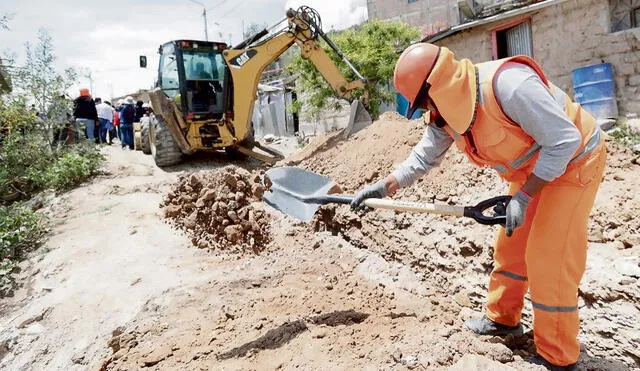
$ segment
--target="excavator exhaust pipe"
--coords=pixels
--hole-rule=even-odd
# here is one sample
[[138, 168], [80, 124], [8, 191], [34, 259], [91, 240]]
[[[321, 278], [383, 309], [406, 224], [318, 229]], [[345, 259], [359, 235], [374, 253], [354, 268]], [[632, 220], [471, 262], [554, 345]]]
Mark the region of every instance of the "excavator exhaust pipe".
[[343, 133], [343, 136], [345, 139], [351, 135], [365, 128], [370, 125], [373, 121], [370, 114], [366, 109], [361, 101], [357, 99], [354, 99], [351, 104], [350, 118], [348, 124]]

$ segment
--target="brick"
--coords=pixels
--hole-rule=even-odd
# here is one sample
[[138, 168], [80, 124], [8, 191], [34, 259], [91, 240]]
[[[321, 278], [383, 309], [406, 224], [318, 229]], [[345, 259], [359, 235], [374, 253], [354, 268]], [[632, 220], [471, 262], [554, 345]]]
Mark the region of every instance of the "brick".
[[635, 75], [630, 77], [629, 78], [628, 80], [629, 86], [640, 86], [640, 75]]

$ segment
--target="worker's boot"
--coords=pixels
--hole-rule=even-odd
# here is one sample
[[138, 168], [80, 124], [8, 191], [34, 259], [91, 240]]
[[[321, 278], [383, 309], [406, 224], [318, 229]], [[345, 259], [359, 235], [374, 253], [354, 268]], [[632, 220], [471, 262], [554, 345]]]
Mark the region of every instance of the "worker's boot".
[[505, 336], [511, 334], [515, 336], [521, 336], [523, 333], [523, 328], [521, 324], [519, 324], [516, 326], [509, 326], [497, 323], [485, 317], [480, 318], [473, 318], [468, 320], [463, 323], [467, 328], [475, 333], [480, 335], [501, 336]]
[[527, 361], [532, 364], [544, 366], [547, 370], [556, 371], [574, 371], [579, 369], [575, 363], [570, 365], [564, 366], [557, 366], [552, 364], [545, 359], [541, 355], [536, 354], [536, 355], [528, 359]]

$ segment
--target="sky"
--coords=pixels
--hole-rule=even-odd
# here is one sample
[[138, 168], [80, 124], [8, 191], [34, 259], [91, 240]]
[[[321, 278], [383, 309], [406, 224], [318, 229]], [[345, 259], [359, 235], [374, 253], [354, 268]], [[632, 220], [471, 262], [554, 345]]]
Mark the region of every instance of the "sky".
[[[53, 38], [58, 70], [73, 66], [81, 72], [79, 83], [69, 93], [74, 97], [80, 87], [93, 88], [92, 96], [110, 98], [152, 87], [157, 75], [158, 46], [167, 41], [177, 39], [204, 39], [203, 7], [190, 0], [113, 0], [108, 2], [71, 0], [0, 0], [0, 17], [10, 14], [9, 31], [0, 31], [0, 52], [10, 51], [18, 54], [17, 66], [23, 63], [25, 42], [36, 42], [38, 28], [45, 28]], [[367, 19], [366, 0], [197, 0], [207, 8], [209, 40], [229, 42], [236, 44], [241, 41], [243, 28], [255, 23], [271, 25], [284, 18], [286, 8], [307, 5], [313, 7], [320, 13], [325, 31], [345, 28], [362, 22]], [[148, 69], [139, 68], [139, 55], [145, 55], [148, 59]]]

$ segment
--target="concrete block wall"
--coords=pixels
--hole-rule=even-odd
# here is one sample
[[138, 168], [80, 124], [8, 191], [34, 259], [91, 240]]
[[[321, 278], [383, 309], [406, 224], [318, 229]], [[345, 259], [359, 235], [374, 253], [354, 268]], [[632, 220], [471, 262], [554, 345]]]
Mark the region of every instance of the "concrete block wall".
[[[640, 28], [611, 33], [609, 0], [569, 0], [560, 4], [548, 7], [531, 14], [534, 58], [540, 63], [549, 79], [569, 94], [573, 95], [571, 71], [577, 68], [598, 63], [611, 63], [614, 69], [618, 107], [621, 114], [632, 113], [640, 114]], [[437, 44], [446, 46], [453, 50], [458, 57], [471, 59], [474, 63], [492, 59], [491, 29], [515, 19], [506, 19], [501, 21], [467, 30], [441, 40]]]

